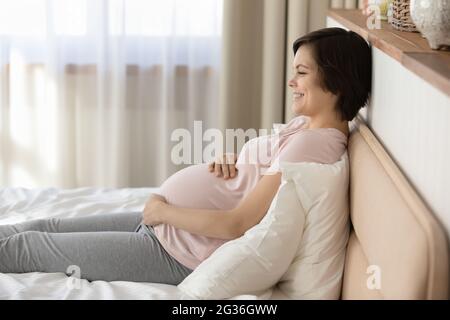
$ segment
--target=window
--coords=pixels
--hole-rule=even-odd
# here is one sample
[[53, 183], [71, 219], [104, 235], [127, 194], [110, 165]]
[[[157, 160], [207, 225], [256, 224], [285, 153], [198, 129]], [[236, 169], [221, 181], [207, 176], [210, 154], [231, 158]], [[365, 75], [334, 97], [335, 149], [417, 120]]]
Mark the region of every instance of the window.
[[198, 59], [208, 64], [208, 51], [219, 42], [221, 34], [223, 0], [0, 0], [0, 45], [9, 46], [13, 44], [15, 49], [20, 51], [26, 62], [42, 62], [48, 52], [49, 43], [58, 48], [64, 47], [64, 62], [91, 63], [99, 53], [94, 51], [99, 41], [105, 41], [110, 45], [124, 46], [126, 62], [134, 63], [142, 56], [149, 56], [159, 60], [155, 52], [160, 52], [162, 47], [167, 44], [168, 38], [177, 46], [175, 59], [186, 58], [187, 47], [194, 41], [199, 55]]

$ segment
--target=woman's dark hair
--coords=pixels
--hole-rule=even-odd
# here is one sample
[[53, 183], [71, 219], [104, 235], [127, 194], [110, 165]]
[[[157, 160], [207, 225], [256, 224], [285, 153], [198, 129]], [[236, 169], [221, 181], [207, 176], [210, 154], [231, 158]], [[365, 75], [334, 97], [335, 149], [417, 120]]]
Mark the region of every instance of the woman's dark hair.
[[293, 44], [294, 55], [301, 46], [308, 45], [312, 50], [313, 57], [318, 66], [318, 70], [322, 88], [338, 96], [336, 110], [341, 116], [342, 120], [351, 121], [356, 115], [360, 108], [364, 107], [368, 101], [371, 89], [371, 72], [372, 62], [371, 49], [367, 42], [360, 36], [357, 33], [340, 28], [325, 28], [307, 34], [297, 39]]

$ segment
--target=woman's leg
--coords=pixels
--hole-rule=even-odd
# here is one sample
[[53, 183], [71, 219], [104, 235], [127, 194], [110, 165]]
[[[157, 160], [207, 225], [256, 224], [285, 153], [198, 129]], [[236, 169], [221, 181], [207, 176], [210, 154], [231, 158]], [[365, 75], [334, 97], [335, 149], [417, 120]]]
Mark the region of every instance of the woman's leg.
[[80, 278], [90, 280], [152, 282], [177, 285], [192, 271], [179, 263], [166, 252], [160, 244], [154, 234], [150, 234], [127, 232], [94, 232], [72, 233], [51, 233], [35, 231], [25, 231], [0, 240], [0, 273], [50, 272], [62, 272], [67, 274], [72, 272], [73, 265], [80, 269]]
[[61, 218], [38, 219], [12, 225], [0, 225], [0, 239], [5, 238], [18, 233], [28, 231], [36, 231], [56, 233], [77, 232], [119, 231], [122, 232], [134, 232], [142, 220], [142, 212], [131, 212], [129, 213], [100, 214], [83, 217]]

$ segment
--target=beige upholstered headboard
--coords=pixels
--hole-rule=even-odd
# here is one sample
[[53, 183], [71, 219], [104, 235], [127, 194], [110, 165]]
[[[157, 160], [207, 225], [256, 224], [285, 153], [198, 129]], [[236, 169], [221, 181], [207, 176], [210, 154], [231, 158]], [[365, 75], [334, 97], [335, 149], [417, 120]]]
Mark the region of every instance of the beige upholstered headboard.
[[350, 200], [351, 218], [353, 227], [347, 249], [342, 291], [342, 299], [448, 299], [448, 252], [447, 241], [443, 230], [427, 207], [417, 194], [370, 130], [361, 119], [356, 119], [352, 124], [348, 148], [350, 163]]

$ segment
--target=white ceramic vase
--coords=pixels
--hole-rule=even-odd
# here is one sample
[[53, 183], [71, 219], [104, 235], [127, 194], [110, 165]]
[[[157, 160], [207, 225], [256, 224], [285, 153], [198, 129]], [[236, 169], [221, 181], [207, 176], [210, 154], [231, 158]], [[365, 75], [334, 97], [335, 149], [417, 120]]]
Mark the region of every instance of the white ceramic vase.
[[432, 49], [439, 49], [443, 46], [450, 46], [450, 0], [410, 0], [410, 15], [417, 28], [428, 41], [429, 44]]

